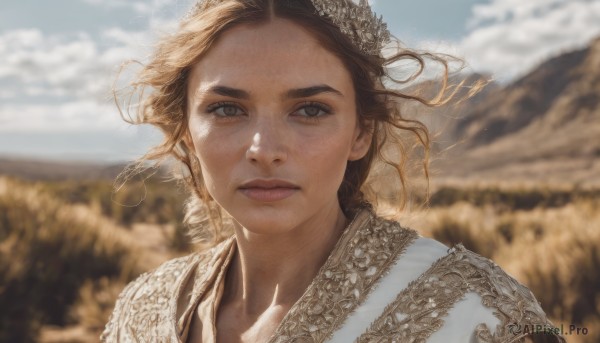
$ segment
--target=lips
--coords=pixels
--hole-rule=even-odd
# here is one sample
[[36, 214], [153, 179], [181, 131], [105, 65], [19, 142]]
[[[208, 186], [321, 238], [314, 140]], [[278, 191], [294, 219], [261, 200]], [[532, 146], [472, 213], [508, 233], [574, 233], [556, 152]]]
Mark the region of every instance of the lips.
[[249, 198], [256, 201], [265, 202], [273, 202], [282, 200], [291, 196], [298, 191], [300, 187], [284, 180], [274, 179], [256, 179], [242, 184], [239, 188], [240, 191]]
[[268, 189], [279, 188], [293, 188], [298, 189], [299, 187], [292, 183], [283, 180], [275, 179], [256, 179], [245, 183], [240, 186], [241, 189], [256, 188]]

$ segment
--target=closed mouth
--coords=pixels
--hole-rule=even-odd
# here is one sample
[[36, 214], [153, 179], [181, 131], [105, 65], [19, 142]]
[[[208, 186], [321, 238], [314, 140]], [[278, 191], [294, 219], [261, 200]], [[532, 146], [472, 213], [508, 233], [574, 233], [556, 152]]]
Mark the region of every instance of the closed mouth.
[[252, 200], [264, 203], [278, 202], [292, 196], [299, 191], [299, 187], [286, 183], [267, 184], [261, 183], [249, 183], [239, 188], [239, 191]]
[[294, 184], [284, 180], [274, 179], [255, 179], [244, 183], [238, 188], [243, 189], [261, 189], [265, 190], [281, 188], [295, 189], [299, 189], [300, 187]]

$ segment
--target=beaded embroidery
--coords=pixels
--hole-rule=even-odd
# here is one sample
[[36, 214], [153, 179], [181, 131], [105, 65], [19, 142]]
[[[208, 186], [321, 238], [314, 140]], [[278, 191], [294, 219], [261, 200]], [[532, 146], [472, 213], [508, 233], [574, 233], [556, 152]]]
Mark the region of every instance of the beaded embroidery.
[[305, 293], [291, 309], [284, 318], [269, 343], [292, 342], [322, 342], [331, 336], [333, 332], [341, 326], [343, 322], [367, 297], [376, 284], [405, 250], [418, 236], [415, 231], [401, 227], [398, 223], [376, 217], [372, 212], [365, 210], [357, 215], [355, 222], [343, 234], [335, 249]]
[[507, 330], [511, 323], [528, 324], [540, 324], [548, 327], [552, 326], [542, 309], [530, 290], [511, 277], [492, 261], [466, 249], [460, 244], [449, 250], [449, 254], [436, 261], [431, 268], [409, 284], [372, 324], [366, 332], [357, 339], [357, 343], [378, 342], [425, 342], [429, 336], [443, 326], [443, 318], [457, 301], [461, 300], [467, 292], [476, 292], [481, 297], [483, 306], [494, 309], [494, 314], [500, 321], [493, 334], [485, 324], [478, 324], [475, 334], [480, 343], [511, 342], [520, 342], [525, 335], [517, 336]]
[[121, 343], [138, 342], [143, 343], [147, 342], [166, 343], [178, 342], [174, 337], [178, 294], [179, 288], [187, 277], [195, 268], [199, 268], [200, 275], [205, 276], [209, 260], [224, 246], [220, 245], [202, 254], [195, 254], [171, 260], [165, 263], [153, 271], [140, 275], [137, 279], [126, 286], [116, 301], [115, 308], [100, 338], [101, 342], [117, 342]]

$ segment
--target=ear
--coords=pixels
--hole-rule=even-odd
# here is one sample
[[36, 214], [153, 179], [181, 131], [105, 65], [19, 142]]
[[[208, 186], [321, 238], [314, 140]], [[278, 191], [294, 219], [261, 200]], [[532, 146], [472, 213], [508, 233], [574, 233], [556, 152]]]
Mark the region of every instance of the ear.
[[352, 161], [358, 160], [362, 158], [366, 155], [370, 148], [373, 136], [371, 129], [363, 130], [357, 125], [354, 135], [352, 146], [347, 160]]

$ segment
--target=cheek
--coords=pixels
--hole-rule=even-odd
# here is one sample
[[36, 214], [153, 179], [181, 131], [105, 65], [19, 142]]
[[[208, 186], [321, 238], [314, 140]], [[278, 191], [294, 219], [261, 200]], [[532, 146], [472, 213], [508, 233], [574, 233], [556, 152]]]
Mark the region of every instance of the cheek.
[[310, 146], [304, 146], [302, 150], [304, 157], [302, 162], [308, 169], [309, 174], [311, 175], [315, 185], [319, 187], [336, 187], [342, 181], [346, 166], [350, 149], [350, 137], [346, 134], [341, 134], [336, 134], [329, 135], [320, 139], [314, 140]]
[[215, 185], [222, 184], [228, 184], [226, 180], [232, 167], [231, 159], [233, 155], [232, 148], [234, 144], [223, 144], [231, 140], [231, 136], [225, 137], [221, 137], [218, 130], [214, 130], [210, 128], [210, 124], [199, 121], [190, 121], [190, 132], [194, 146], [194, 150], [201, 166], [204, 182], [210, 193], [214, 197], [216, 189]]

